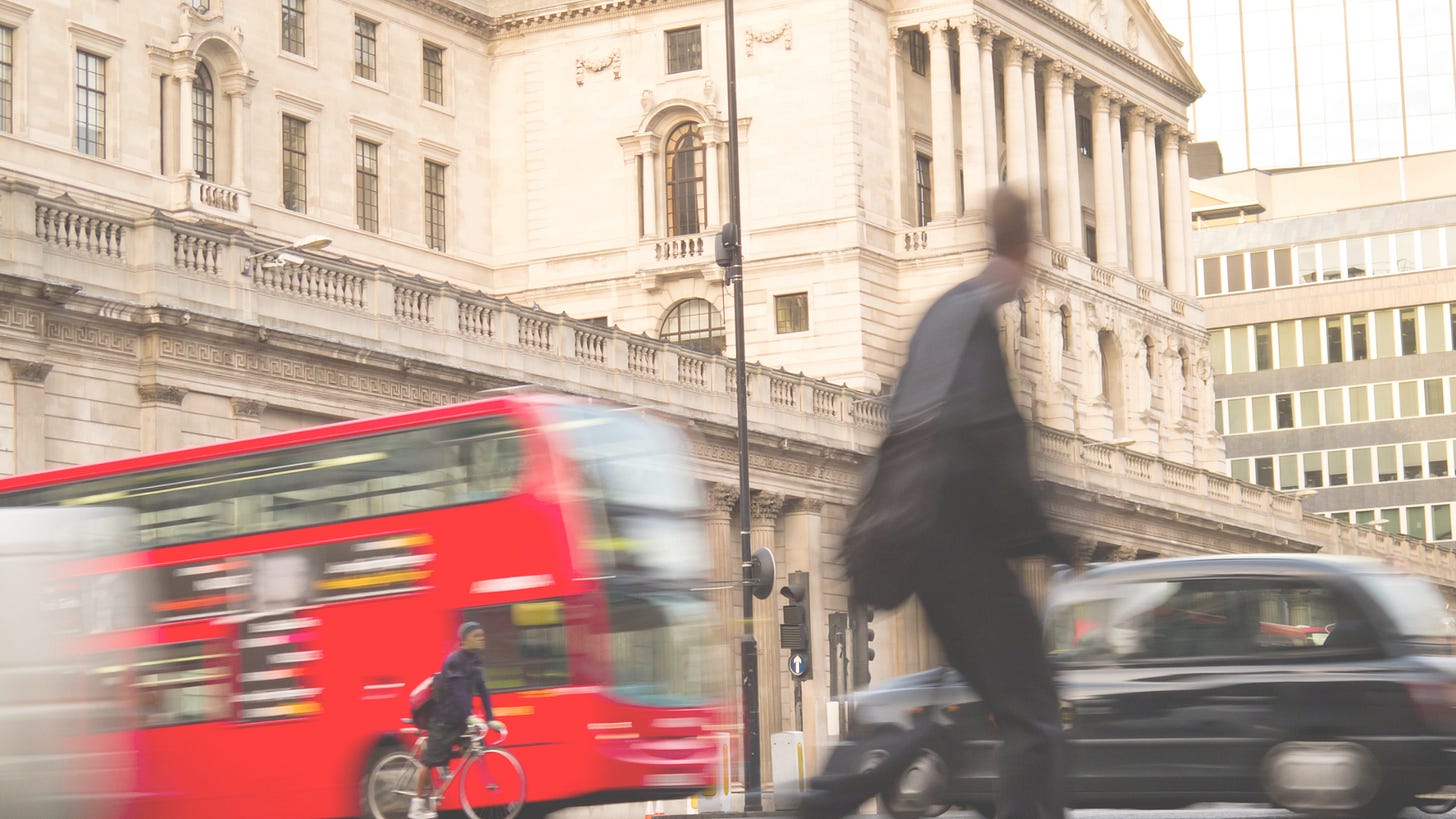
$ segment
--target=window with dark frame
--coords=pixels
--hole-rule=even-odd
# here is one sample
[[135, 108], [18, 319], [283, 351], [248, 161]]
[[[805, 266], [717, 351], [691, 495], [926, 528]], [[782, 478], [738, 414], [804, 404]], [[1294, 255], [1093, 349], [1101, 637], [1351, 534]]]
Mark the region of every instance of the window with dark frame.
[[1418, 353], [1417, 317], [1415, 308], [1408, 308], [1399, 310], [1400, 355], [1414, 355]]
[[283, 205], [288, 210], [301, 213], [306, 212], [307, 186], [306, 176], [307, 166], [307, 121], [287, 115], [282, 116], [282, 183]]
[[426, 43], [423, 47], [423, 86], [422, 91], [424, 100], [430, 103], [443, 106], [445, 101], [444, 88], [444, 48]]
[[911, 69], [916, 74], [920, 76], [927, 76], [929, 64], [929, 39], [927, 33], [916, 29], [907, 29], [902, 32], [905, 39], [905, 46], [908, 53]]
[[700, 127], [696, 123], [688, 122], [679, 125], [671, 131], [665, 143], [666, 179], [667, 231], [669, 236], [691, 235], [701, 232], [706, 225], [706, 152]]
[[281, 0], [281, 49], [285, 52], [293, 54], [300, 57], [305, 56], [305, 8], [306, 0]]
[[669, 310], [660, 326], [659, 337], [665, 341], [682, 345], [702, 353], [721, 354], [726, 345], [723, 318], [720, 312], [707, 300], [694, 298], [680, 301]]
[[808, 331], [807, 292], [775, 295], [775, 309], [777, 333], [782, 334]]
[[929, 224], [933, 210], [933, 199], [931, 157], [923, 153], [916, 153], [916, 204], [917, 226], [924, 226]]
[[104, 158], [106, 154], [106, 58], [79, 49], [76, 53], [76, 139], [76, 149], [83, 154]]
[[379, 232], [379, 195], [378, 144], [362, 139], [356, 139], [356, 221], [359, 228], [371, 232]]
[[445, 183], [446, 165], [426, 160], [424, 166], [425, 215], [426, 238], [427, 245], [430, 249], [444, 252], [446, 248], [446, 215], [445, 210], [446, 202]]
[[702, 60], [701, 26], [693, 26], [684, 28], [669, 30], [665, 33], [667, 52], [667, 74], [673, 74], [702, 70]]
[[14, 38], [15, 28], [0, 25], [0, 132], [8, 133], [13, 130], [13, 106], [14, 90], [13, 86]]
[[356, 15], [354, 22], [354, 76], [374, 82], [377, 78], [377, 23]]
[[216, 175], [215, 156], [215, 92], [211, 73], [204, 63], [198, 62], [192, 88], [193, 156], [193, 168], [199, 177], [206, 180], [214, 180]]
[[1079, 114], [1076, 118], [1076, 135], [1078, 152], [1085, 157], [1092, 157], [1092, 127], [1090, 118]]
[[959, 37], [946, 37], [949, 57], [949, 65], [950, 79], [953, 93], [961, 93], [961, 68], [960, 63], [961, 57], [959, 41]]

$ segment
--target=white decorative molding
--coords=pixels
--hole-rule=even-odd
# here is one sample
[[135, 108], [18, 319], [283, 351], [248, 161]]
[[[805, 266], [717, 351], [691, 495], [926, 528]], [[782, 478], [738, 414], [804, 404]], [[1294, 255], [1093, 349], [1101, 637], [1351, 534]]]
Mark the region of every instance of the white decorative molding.
[[286, 107], [290, 107], [301, 112], [305, 111], [314, 114], [322, 113], [323, 103], [314, 100], [282, 89], [274, 91], [275, 98]]
[[744, 32], [745, 40], [745, 50], [747, 58], [753, 56], [755, 43], [767, 44], [782, 40], [786, 51], [792, 50], [792, 21], [786, 21], [776, 29], [769, 31], [756, 31], [751, 27], [746, 27]]
[[584, 83], [585, 72], [590, 71], [597, 74], [611, 67], [613, 74], [613, 79], [620, 79], [621, 73], [621, 54], [620, 49], [613, 49], [609, 54], [603, 57], [593, 57], [579, 56], [576, 60], [576, 84], [581, 87]]

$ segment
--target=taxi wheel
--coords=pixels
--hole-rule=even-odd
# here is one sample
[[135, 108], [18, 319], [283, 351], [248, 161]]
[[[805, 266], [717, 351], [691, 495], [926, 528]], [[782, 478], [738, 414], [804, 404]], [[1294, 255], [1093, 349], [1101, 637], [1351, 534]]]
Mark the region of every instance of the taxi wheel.
[[949, 782], [949, 767], [937, 752], [926, 750], [902, 773], [895, 783], [880, 796], [886, 812], [896, 819], [916, 819], [939, 816], [947, 811], [950, 806], [944, 802]]

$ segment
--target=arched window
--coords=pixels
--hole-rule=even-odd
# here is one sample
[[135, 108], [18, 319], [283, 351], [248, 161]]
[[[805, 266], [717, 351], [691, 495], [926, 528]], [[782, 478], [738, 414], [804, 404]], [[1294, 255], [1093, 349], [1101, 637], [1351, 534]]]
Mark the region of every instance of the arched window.
[[1108, 403], [1111, 409], [1114, 436], [1121, 437], [1127, 434], [1127, 424], [1125, 414], [1125, 398], [1123, 392], [1123, 371], [1121, 350], [1116, 338], [1111, 331], [1101, 330], [1098, 334], [1098, 343], [1102, 366], [1101, 378], [1102, 396]]
[[1065, 352], [1071, 352], [1072, 348], [1072, 324], [1071, 311], [1068, 305], [1064, 304], [1059, 308], [1060, 318], [1061, 337], [1062, 349]]
[[1146, 359], [1145, 364], [1148, 376], [1151, 380], [1155, 375], [1155, 358], [1156, 354], [1154, 341], [1150, 335], [1144, 337]]
[[193, 168], [201, 179], [214, 180], [216, 171], [215, 156], [215, 100], [214, 85], [210, 72], [204, 63], [199, 61], [192, 86], [193, 156]]
[[664, 318], [658, 334], [663, 340], [679, 344], [703, 353], [718, 354], [725, 349], [725, 338], [722, 314], [707, 300], [694, 298], [681, 301], [672, 306]]
[[696, 123], [689, 122], [679, 125], [670, 132], [665, 144], [667, 216], [667, 231], [670, 236], [689, 235], [701, 232], [706, 225], [706, 152], [701, 130]]

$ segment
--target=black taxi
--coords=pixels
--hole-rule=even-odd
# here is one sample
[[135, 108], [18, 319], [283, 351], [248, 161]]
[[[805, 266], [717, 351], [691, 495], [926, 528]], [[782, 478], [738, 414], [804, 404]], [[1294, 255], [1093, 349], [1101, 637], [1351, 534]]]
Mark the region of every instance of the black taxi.
[[[1076, 807], [1172, 808], [1200, 802], [1266, 802], [1293, 810], [1353, 816], [1393, 816], [1456, 778], [1456, 660], [1445, 599], [1433, 585], [1373, 559], [1313, 555], [1241, 555], [1162, 559], [1098, 566], [1053, 586], [1046, 611], [1047, 646], [1058, 674], [1062, 719], [1070, 744], [1070, 803]], [[854, 696], [851, 739], [910, 729], [917, 719], [953, 721], [963, 741], [954, 760], [927, 751], [883, 795], [886, 809], [900, 819], [935, 814], [954, 804], [990, 814], [997, 774], [995, 723], [954, 670], [936, 669], [883, 682]]]

